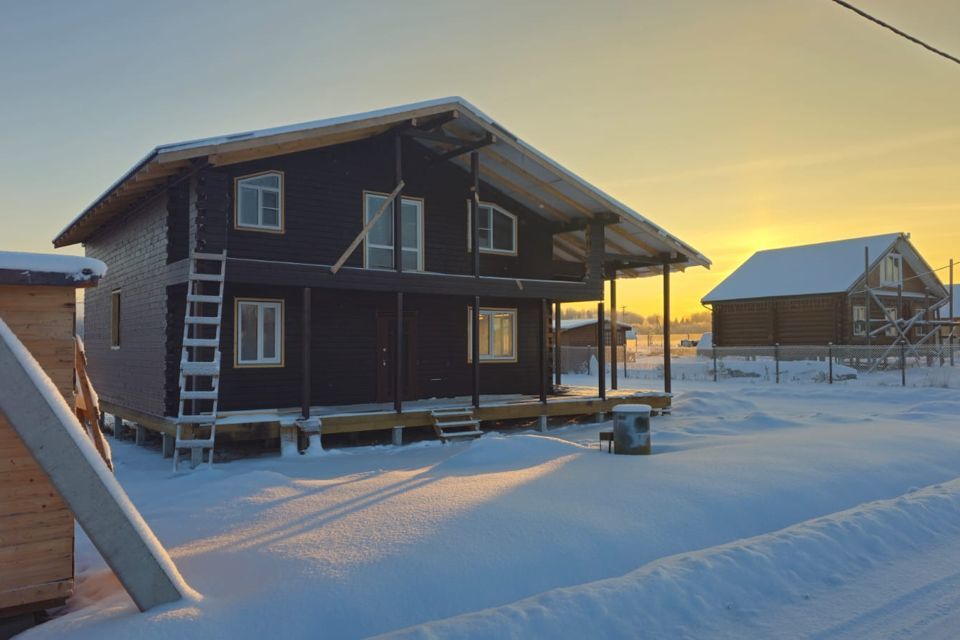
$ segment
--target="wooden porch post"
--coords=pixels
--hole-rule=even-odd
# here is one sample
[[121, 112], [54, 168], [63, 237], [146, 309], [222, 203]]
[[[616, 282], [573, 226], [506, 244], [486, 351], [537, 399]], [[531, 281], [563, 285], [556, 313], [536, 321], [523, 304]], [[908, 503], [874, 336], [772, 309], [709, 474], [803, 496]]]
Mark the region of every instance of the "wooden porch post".
[[555, 303], [554, 318], [554, 380], [556, 386], [560, 386], [562, 381], [562, 364], [561, 359], [562, 355], [560, 342], [561, 324], [561, 302]]
[[[949, 313], [951, 321], [956, 321], [955, 311], [954, 288], [954, 260], [950, 258], [949, 265]], [[956, 326], [952, 326], [950, 331], [949, 338], [950, 366], [953, 367], [955, 363], [954, 349]]]
[[547, 341], [548, 303], [546, 299], [541, 299], [539, 319], [539, 399], [541, 403], [545, 405], [547, 401], [548, 372], [547, 357], [548, 352]]
[[302, 302], [303, 306], [302, 317], [302, 379], [301, 408], [302, 418], [310, 418], [311, 402], [311, 292], [310, 287], [303, 287]]
[[598, 367], [598, 394], [601, 399], [606, 400], [605, 343], [605, 329], [604, 304], [602, 301], [598, 303], [597, 320]]
[[[471, 187], [470, 209], [471, 213], [471, 247], [473, 255], [473, 270], [475, 279], [480, 277], [479, 222], [479, 190], [480, 176], [479, 154], [476, 150], [470, 153], [471, 176], [472, 180]], [[474, 303], [472, 308], [471, 321], [472, 338], [471, 342], [472, 368], [472, 403], [475, 408], [480, 408], [480, 351], [479, 342], [480, 296], [474, 296]]]
[[872, 341], [871, 333], [872, 329], [871, 314], [871, 302], [869, 292], [869, 247], [864, 246], [864, 285], [865, 311], [866, 338], [867, 354], [867, 360], [868, 366], [872, 361], [871, 345]]
[[616, 286], [617, 272], [614, 268], [610, 281], [610, 315], [611, 337], [611, 355], [610, 359], [611, 369], [611, 376], [610, 381], [612, 390], [618, 390], [618, 376], [617, 371], [618, 355], [617, 351], [619, 343], [619, 331], [617, 309]]
[[[403, 391], [404, 334], [403, 301], [403, 292], [396, 292], [396, 313], [394, 367], [394, 409], [397, 414], [402, 413]], [[403, 192], [401, 187], [393, 203], [393, 222], [394, 266], [398, 276], [403, 270], [402, 205]], [[402, 137], [398, 135], [395, 138], [395, 181], [398, 185], [402, 183]]]
[[663, 265], [663, 338], [664, 360], [663, 364], [664, 378], [664, 391], [669, 394], [672, 388], [671, 355], [670, 316], [670, 262], [665, 258]]

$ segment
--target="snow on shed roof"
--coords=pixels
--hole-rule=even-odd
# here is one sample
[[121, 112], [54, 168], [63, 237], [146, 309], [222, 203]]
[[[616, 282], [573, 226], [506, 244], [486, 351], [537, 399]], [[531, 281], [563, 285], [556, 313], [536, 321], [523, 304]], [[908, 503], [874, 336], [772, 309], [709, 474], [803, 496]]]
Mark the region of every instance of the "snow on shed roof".
[[846, 292], [864, 273], [864, 247], [868, 247], [871, 265], [885, 254], [903, 234], [886, 234], [806, 245], [759, 251], [754, 254], [703, 298], [703, 303], [731, 300]]
[[2, 279], [5, 283], [32, 284], [50, 284], [75, 285], [92, 284], [104, 276], [107, 270], [106, 264], [99, 260], [81, 256], [23, 252], [0, 251], [0, 270], [3, 274]]
[[[598, 322], [596, 318], [580, 318], [576, 319], [561, 319], [561, 331], [579, 328], [585, 326], [594, 325]], [[618, 322], [619, 327], [624, 328], [628, 330], [632, 329], [632, 325], [622, 322]], [[605, 319], [605, 323], [609, 324], [609, 319]]]
[[[134, 203], [142, 201], [145, 195], [163, 187], [171, 176], [191, 172], [193, 159], [204, 157], [217, 166], [263, 157], [336, 144], [385, 133], [405, 122], [424, 120], [453, 113], [459, 116], [447, 124], [449, 134], [469, 141], [488, 135], [494, 136], [494, 142], [479, 149], [483, 180], [550, 220], [567, 221], [592, 217], [597, 214], [613, 213], [620, 216], [621, 223], [608, 226], [605, 239], [607, 251], [614, 254], [656, 258], [663, 254], [682, 256], [682, 260], [672, 265], [672, 270], [682, 270], [689, 266], [710, 266], [710, 260], [701, 253], [632, 209], [596, 188], [518, 138], [463, 98], [448, 97], [367, 112], [291, 125], [158, 146], [127, 172], [63, 229], [53, 241], [59, 247], [83, 241]], [[555, 235], [554, 243], [559, 259], [576, 261], [584, 257], [585, 230]], [[621, 275], [631, 277], [660, 274], [661, 265], [622, 269]], [[423, 144], [439, 154], [447, 150], [436, 143], [424, 140]], [[470, 159], [464, 154], [450, 161], [464, 168]]]

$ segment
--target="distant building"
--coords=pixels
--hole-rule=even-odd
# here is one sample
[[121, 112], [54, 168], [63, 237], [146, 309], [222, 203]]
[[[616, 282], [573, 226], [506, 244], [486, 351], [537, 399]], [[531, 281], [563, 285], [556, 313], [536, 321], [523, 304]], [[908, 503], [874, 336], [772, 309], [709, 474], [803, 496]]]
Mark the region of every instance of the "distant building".
[[[909, 241], [909, 234], [894, 233], [757, 252], [701, 300], [713, 310], [712, 335], [716, 347], [745, 346], [841, 344], [867, 344], [869, 331], [881, 329], [889, 317], [932, 319], [927, 311], [948, 296], [948, 292], [930, 267]], [[868, 338], [872, 344], [889, 344], [897, 339], [897, 330], [892, 327]], [[925, 327], [915, 324], [909, 329], [911, 341], [920, 338]], [[874, 295], [868, 297], [864, 288], [865, 268], [869, 273], [868, 284]], [[898, 302], [898, 287], [903, 290]]]
[[[597, 337], [597, 318], [582, 318], [561, 320], [561, 326], [559, 340], [561, 347], [572, 347], [561, 350], [561, 370], [565, 372], [587, 371], [591, 357], [596, 357]], [[618, 348], [625, 347], [628, 334], [633, 332], [631, 325], [618, 322], [617, 341]], [[612, 342], [610, 319], [605, 319], [605, 333], [604, 342], [608, 353]]]

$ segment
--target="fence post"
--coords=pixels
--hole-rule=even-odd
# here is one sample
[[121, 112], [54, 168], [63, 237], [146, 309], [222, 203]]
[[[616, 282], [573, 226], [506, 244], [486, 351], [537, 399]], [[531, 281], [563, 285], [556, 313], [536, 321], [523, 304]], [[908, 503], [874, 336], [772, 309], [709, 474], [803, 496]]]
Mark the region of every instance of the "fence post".
[[828, 384], [833, 384], [833, 345], [831, 341], [828, 345]]
[[906, 386], [905, 363], [905, 343], [901, 341], [900, 344], [900, 358], [901, 376], [901, 380], [902, 386]]
[[717, 363], [717, 357], [716, 348], [712, 346], [713, 373], [713, 382], [717, 382], [718, 378]]
[[779, 355], [780, 347], [779, 343], [774, 344], [775, 366], [775, 373], [776, 377], [775, 379], [777, 384], [781, 383], [780, 382], [780, 362]]

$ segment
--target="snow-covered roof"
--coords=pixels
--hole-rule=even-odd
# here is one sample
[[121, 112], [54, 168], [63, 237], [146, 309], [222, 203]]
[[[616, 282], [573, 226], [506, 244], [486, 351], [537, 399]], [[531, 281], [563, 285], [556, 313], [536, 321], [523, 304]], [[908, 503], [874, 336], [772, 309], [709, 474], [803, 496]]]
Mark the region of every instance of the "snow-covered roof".
[[80, 285], [94, 283], [105, 275], [107, 268], [103, 262], [89, 257], [40, 253], [0, 251], [0, 270], [3, 274], [2, 280], [8, 283], [12, 282], [26, 284], [69, 284]]
[[871, 265], [888, 252], [904, 234], [898, 233], [880, 235], [761, 251], [754, 254], [703, 298], [703, 303], [731, 300], [847, 292], [864, 274], [864, 247], [868, 248]]
[[[598, 322], [596, 318], [580, 318], [576, 319], [561, 319], [561, 331], [579, 328], [585, 326], [594, 325]], [[632, 329], [632, 325], [622, 322], [617, 323], [620, 328], [629, 330]], [[609, 318], [604, 321], [609, 325]]]
[[[681, 270], [689, 266], [710, 266], [710, 259], [629, 207], [591, 185], [523, 141], [461, 97], [448, 97], [346, 116], [158, 146], [133, 167], [59, 233], [53, 243], [59, 247], [83, 241], [152, 190], [162, 189], [172, 175], [192, 171], [192, 160], [205, 157], [215, 166], [362, 139], [385, 133], [408, 121], [422, 121], [452, 113], [458, 116], [443, 125], [446, 134], [470, 141], [492, 135], [494, 142], [480, 148], [482, 180], [552, 221], [565, 222], [611, 213], [619, 215], [621, 223], [608, 225], [605, 238], [608, 253], [645, 258], [659, 258], [664, 254], [683, 258], [670, 268]], [[555, 252], [559, 260], [580, 261], [585, 257], [586, 231], [580, 230], [557, 234], [554, 238]], [[619, 272], [626, 277], [660, 274], [661, 265], [639, 266]], [[423, 144], [439, 154], [448, 149], [443, 142], [424, 140]], [[449, 161], [465, 169], [469, 165], [468, 153]]]

